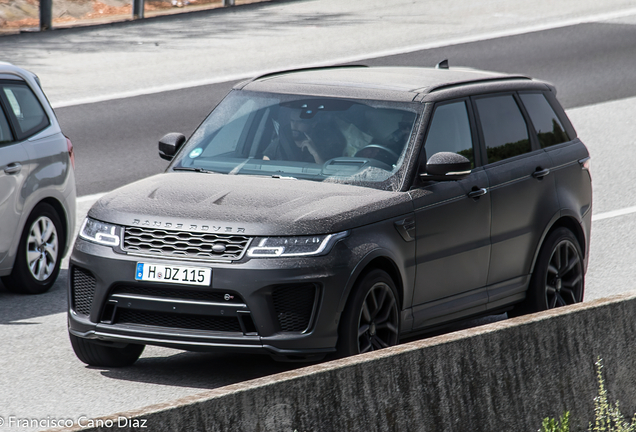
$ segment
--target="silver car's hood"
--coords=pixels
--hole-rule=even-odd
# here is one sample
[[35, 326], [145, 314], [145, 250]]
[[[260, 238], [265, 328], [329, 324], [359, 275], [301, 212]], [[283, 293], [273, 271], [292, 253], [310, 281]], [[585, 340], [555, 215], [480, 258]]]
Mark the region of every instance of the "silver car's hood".
[[125, 225], [139, 225], [157, 228], [224, 233], [241, 233], [247, 235], [293, 235], [334, 233], [409, 213], [414, 210], [408, 193], [382, 191], [374, 189], [341, 184], [277, 178], [181, 172], [170, 172], [151, 177], [123, 187], [104, 196], [90, 209], [89, 216], [102, 221]]

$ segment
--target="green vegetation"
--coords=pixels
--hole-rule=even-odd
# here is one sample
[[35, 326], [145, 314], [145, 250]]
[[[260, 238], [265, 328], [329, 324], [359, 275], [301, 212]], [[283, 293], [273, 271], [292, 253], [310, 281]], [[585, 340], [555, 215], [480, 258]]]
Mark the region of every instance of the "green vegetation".
[[[602, 372], [602, 360], [598, 359], [596, 363], [597, 375], [599, 386], [598, 396], [594, 399], [595, 404], [594, 411], [594, 421], [589, 423], [588, 432], [636, 432], [636, 413], [629, 423], [620, 411], [618, 400], [614, 405], [610, 404]], [[570, 413], [566, 412], [558, 421], [552, 418], [545, 418], [542, 423], [542, 427], [539, 432], [570, 432]]]
[[543, 419], [542, 425], [541, 432], [570, 432], [570, 425], [569, 427], [570, 419], [570, 414], [568, 410], [558, 421], [552, 418], [547, 418]]

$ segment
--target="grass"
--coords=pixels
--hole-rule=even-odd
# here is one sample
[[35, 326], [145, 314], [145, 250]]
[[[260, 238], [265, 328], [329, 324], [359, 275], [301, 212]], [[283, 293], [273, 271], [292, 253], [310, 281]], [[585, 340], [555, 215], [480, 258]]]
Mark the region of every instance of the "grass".
[[[597, 378], [599, 387], [598, 394], [594, 400], [594, 420], [589, 423], [588, 432], [636, 432], [636, 413], [631, 421], [627, 421], [621, 412], [618, 400], [612, 405], [609, 400], [602, 371], [603, 367], [602, 360], [598, 359], [596, 363]], [[559, 420], [552, 418], [543, 418], [542, 427], [538, 432], [570, 432], [570, 413], [566, 412]]]

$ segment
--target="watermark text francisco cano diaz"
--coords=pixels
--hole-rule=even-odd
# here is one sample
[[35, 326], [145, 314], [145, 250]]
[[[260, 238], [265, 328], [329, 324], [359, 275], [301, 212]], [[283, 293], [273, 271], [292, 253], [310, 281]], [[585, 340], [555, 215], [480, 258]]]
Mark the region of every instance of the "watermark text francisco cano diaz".
[[147, 419], [130, 418], [122, 416], [114, 418], [100, 418], [94, 419], [87, 416], [80, 416], [76, 418], [58, 418], [49, 416], [40, 418], [24, 417], [10, 415], [5, 417], [0, 416], [0, 427], [9, 428], [68, 428], [76, 426], [83, 427], [97, 427], [120, 428], [129, 427], [142, 428], [146, 428]]

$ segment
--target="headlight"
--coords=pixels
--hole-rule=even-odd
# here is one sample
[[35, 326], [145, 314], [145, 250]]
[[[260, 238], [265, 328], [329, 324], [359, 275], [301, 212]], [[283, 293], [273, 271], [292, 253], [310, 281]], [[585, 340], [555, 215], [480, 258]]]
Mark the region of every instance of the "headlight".
[[87, 217], [84, 221], [79, 233], [80, 238], [106, 246], [114, 247], [119, 245], [120, 241], [118, 230], [118, 226], [111, 224], [98, 221]]
[[253, 257], [281, 257], [304, 256], [315, 256], [327, 254], [337, 241], [347, 236], [349, 232], [340, 232], [342, 233], [323, 235], [288, 237], [269, 237], [258, 240], [258, 245], [248, 248], [248, 256]]

